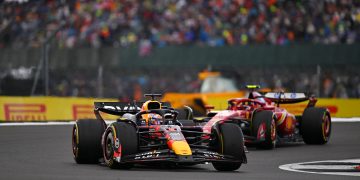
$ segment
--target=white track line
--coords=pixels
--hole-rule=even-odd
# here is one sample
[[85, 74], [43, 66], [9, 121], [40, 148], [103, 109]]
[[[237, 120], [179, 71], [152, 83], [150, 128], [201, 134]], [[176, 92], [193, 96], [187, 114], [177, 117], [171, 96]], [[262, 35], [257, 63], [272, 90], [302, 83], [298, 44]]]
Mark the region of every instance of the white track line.
[[[46, 126], [63, 125], [74, 125], [75, 123], [75, 121], [70, 121], [68, 122], [14, 122], [4, 123], [0, 123], [0, 127], [3, 126]], [[112, 122], [115, 122], [113, 121], [104, 121], [108, 124]]]
[[304, 162], [289, 164], [287, 164], [279, 166], [280, 169], [288, 171], [305, 173], [316, 174], [338, 175], [347, 176], [360, 176], [360, 172], [314, 172], [310, 170], [303, 170], [306, 169], [312, 169], [316, 170], [323, 169], [332, 170], [336, 169], [343, 170], [350, 169], [354, 169], [354, 166], [350, 166], [344, 165], [345, 166], [335, 165], [333, 166], [329, 165], [323, 166], [325, 165], [312, 165], [308, 163], [313, 163], [332, 162], [347, 162], [360, 163], [360, 159], [348, 159], [346, 160], [332, 160], [320, 161]]
[[360, 117], [354, 117], [350, 118], [331, 118], [331, 121], [334, 122], [360, 122]]
[[[52, 121], [46, 122], [8, 122], [2, 123], [0, 120], [0, 127], [3, 126], [45, 126], [62, 125], [72, 125], [76, 122], [75, 121], [63, 122], [50, 122]], [[331, 118], [332, 122], [360, 122], [360, 117], [355, 117], [353, 118]], [[106, 123], [110, 123], [115, 121], [106, 121]]]

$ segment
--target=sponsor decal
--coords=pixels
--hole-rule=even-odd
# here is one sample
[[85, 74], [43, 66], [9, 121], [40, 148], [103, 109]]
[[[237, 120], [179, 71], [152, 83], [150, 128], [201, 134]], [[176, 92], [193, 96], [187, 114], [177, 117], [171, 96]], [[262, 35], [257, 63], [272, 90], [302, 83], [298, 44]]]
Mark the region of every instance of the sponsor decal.
[[153, 151], [152, 152], [148, 152], [135, 155], [134, 161], [135, 160], [146, 159], [159, 157], [160, 153], [161, 152]]
[[102, 108], [106, 109], [116, 111], [114, 110], [119, 111], [133, 111], [137, 110], [135, 111], [139, 111], [141, 110], [140, 107], [133, 106], [131, 105], [125, 106], [122, 108], [119, 106], [114, 106], [106, 105]]
[[276, 92], [276, 94], [275, 92], [273, 97], [275, 98], [279, 98], [281, 95], [281, 93], [280, 92]]
[[290, 98], [296, 98], [296, 93], [291, 93], [290, 96]]
[[79, 119], [92, 119], [96, 116], [94, 116], [93, 105], [86, 105], [80, 104], [76, 104], [72, 106], [73, 116], [73, 118], [74, 120]]
[[338, 106], [334, 105], [329, 105], [325, 106], [321, 106], [319, 107], [327, 108], [329, 110], [330, 114], [336, 114], [338, 111]]
[[177, 141], [182, 140], [184, 140], [185, 139], [183, 135], [181, 133], [177, 132], [170, 132], [169, 135], [171, 140]]
[[201, 152], [203, 153], [204, 157], [208, 158], [223, 159], [224, 159], [224, 155], [219, 154], [215, 152], [205, 151]]
[[17, 104], [4, 104], [4, 108], [5, 120], [10, 121], [36, 121], [47, 120], [46, 113], [46, 108], [45, 104], [27, 104], [19, 103]]

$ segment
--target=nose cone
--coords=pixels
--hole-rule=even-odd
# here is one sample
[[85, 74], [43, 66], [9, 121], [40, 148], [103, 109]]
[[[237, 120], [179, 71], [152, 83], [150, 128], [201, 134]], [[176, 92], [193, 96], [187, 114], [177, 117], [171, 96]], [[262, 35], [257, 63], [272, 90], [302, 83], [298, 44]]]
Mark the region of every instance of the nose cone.
[[175, 153], [177, 155], [192, 155], [192, 152], [187, 142], [185, 141], [173, 141], [171, 147], [171, 148]]

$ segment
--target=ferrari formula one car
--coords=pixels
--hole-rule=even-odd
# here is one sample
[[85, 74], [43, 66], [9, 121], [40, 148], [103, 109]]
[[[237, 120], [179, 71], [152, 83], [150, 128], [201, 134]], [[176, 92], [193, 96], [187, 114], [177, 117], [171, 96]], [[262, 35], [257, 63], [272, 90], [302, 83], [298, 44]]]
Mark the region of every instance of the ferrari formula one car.
[[[248, 98], [235, 98], [228, 100], [228, 106], [227, 110], [216, 112], [210, 112], [207, 124], [208, 126], [219, 121], [227, 121], [225, 120], [236, 122], [243, 130], [246, 145], [253, 145], [263, 149], [270, 149], [274, 148], [277, 142], [296, 142], [303, 141], [307, 144], [324, 144], [328, 142], [331, 134], [331, 117], [329, 111], [325, 108], [315, 107], [317, 100], [313, 97], [308, 97], [303, 93], [288, 93], [280, 92], [274, 93], [270, 92], [262, 95], [254, 90], [260, 86], [247, 86], [251, 89]], [[301, 115], [296, 116], [290, 113], [285, 109], [280, 107], [280, 104], [287, 104], [303, 102], [304, 101], [308, 101], [307, 106]]]
[[[94, 112], [97, 118], [96, 120], [77, 120], [72, 132], [72, 145], [74, 158], [77, 163], [105, 163], [108, 167], [113, 168], [127, 169], [133, 167], [134, 164], [170, 163], [178, 165], [191, 165], [210, 162], [216, 170], [223, 171], [230, 171], [237, 170], [242, 164], [247, 162], [245, 153], [244, 138], [240, 127], [236, 124], [226, 121], [219, 121], [206, 126], [206, 130], [201, 126], [183, 126], [177, 118], [178, 112], [171, 108], [169, 104], [154, 100], [155, 94], [149, 94], [153, 98], [143, 103], [100, 102], [95, 102], [95, 107]], [[108, 125], [101, 116], [100, 112], [121, 116], [120, 118]]]

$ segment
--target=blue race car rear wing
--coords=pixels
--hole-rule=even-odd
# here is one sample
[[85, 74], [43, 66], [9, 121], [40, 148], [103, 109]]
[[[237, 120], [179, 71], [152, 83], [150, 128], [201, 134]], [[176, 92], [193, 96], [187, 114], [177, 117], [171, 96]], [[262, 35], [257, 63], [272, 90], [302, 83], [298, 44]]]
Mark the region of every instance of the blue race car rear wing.
[[141, 107], [143, 103], [141, 102], [132, 103], [118, 102], [94, 102], [94, 111], [99, 111], [104, 112], [108, 114], [114, 115], [118, 115], [120, 116], [126, 113], [135, 114], [140, 111]]
[[[109, 114], [113, 115], [117, 115], [121, 116], [126, 113], [135, 114], [139, 112], [140, 112], [141, 108], [144, 103], [145, 102], [134, 102], [130, 103], [126, 102], [94, 102], [94, 109], [95, 113], [99, 111]], [[169, 102], [159, 102], [162, 104], [163, 108], [167, 108], [171, 107]]]

